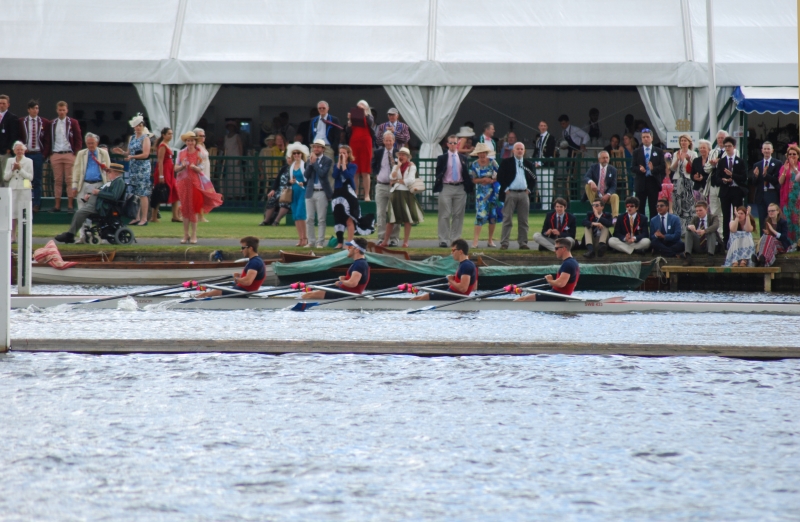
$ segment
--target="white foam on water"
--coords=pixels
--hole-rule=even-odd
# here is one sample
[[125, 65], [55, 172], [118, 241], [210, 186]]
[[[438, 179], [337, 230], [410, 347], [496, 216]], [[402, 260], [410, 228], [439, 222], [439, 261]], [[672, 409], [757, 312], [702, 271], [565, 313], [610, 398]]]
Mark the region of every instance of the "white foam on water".
[[133, 297], [127, 296], [127, 297], [120, 299], [117, 305], [117, 310], [130, 311], [138, 311], [139, 308], [137, 303]]

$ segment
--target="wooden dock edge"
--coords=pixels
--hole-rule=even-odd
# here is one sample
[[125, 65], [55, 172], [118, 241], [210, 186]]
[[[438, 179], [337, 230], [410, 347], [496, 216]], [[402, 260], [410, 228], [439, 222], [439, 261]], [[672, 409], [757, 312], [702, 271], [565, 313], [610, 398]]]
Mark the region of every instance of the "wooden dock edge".
[[745, 346], [645, 344], [528, 342], [461, 342], [457, 343], [440, 341], [344, 341], [250, 340], [160, 340], [129, 339], [123, 340], [71, 339], [29, 339], [12, 339], [10, 352], [67, 352], [85, 354], [178, 354], [201, 353], [248, 353], [271, 354], [305, 353], [326, 354], [357, 354], [435, 356], [490, 355], [538, 355], [543, 354], [653, 356], [713, 356], [739, 358], [768, 359], [800, 358], [800, 348], [775, 346]]

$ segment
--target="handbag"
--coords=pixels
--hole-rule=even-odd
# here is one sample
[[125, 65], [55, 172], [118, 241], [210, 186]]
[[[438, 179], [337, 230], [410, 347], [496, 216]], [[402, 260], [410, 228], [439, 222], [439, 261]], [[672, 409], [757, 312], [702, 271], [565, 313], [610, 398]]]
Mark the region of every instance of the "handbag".
[[291, 204], [293, 199], [293, 188], [290, 186], [286, 186], [281, 193], [279, 199], [279, 203], [286, 204]]
[[408, 188], [411, 193], [414, 194], [420, 193], [425, 191], [426, 187], [424, 182], [421, 178], [417, 177], [411, 184]]

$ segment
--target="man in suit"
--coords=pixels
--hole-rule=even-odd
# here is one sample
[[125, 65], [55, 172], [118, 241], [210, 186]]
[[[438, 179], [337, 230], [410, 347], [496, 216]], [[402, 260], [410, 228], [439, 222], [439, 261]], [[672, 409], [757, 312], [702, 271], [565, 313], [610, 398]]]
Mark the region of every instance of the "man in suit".
[[724, 245], [727, 246], [730, 235], [728, 224], [731, 220], [732, 209], [743, 205], [747, 181], [747, 170], [745, 164], [736, 154], [736, 139], [728, 135], [723, 141], [725, 155], [720, 157], [714, 171], [714, 180], [719, 189], [719, 197], [723, 218], [722, 222]]
[[691, 255], [695, 253], [701, 254], [705, 252], [710, 256], [714, 255], [717, 245], [720, 241], [718, 234], [720, 223], [716, 215], [709, 214], [707, 202], [700, 201], [695, 204], [696, 215], [692, 218], [691, 222], [687, 227], [685, 238], [686, 265], [691, 265], [692, 261]]
[[538, 126], [540, 133], [536, 140], [533, 157], [536, 158], [554, 158], [556, 145], [554, 136], [548, 132], [548, 124], [542, 120]]
[[[13, 155], [12, 146], [17, 139], [19, 127], [18, 119], [16, 115], [10, 112], [9, 108], [10, 104], [10, 97], [4, 94], [0, 94], [0, 172], [5, 172], [6, 163]], [[0, 187], [4, 186], [2, 179], [0, 179]]]
[[657, 213], [657, 203], [658, 195], [661, 190], [661, 184], [666, 172], [666, 166], [662, 149], [652, 145], [653, 140], [652, 131], [645, 127], [641, 133], [642, 145], [634, 151], [632, 165], [632, 169], [635, 175], [635, 193], [640, 202], [639, 212], [645, 214], [645, 202], [647, 202], [650, 218], [655, 217]]
[[604, 207], [606, 204], [610, 204], [612, 218], [616, 218], [619, 213], [619, 197], [616, 193], [617, 181], [617, 171], [615, 167], [610, 165], [610, 157], [607, 151], [600, 151], [598, 155], [598, 163], [591, 166], [587, 171], [584, 177], [585, 189], [585, 194], [583, 200], [594, 201], [595, 198], [600, 198]]
[[29, 100], [27, 110], [28, 116], [20, 120], [19, 131], [19, 137], [22, 142], [26, 144], [27, 148], [25, 155], [32, 160], [34, 169], [34, 179], [32, 183], [32, 196], [33, 212], [40, 211], [42, 192], [43, 170], [44, 159], [43, 152], [44, 149], [43, 144], [45, 133], [45, 127], [49, 125], [49, 121], [39, 116], [39, 105], [37, 100]]
[[780, 188], [779, 177], [780, 170], [783, 163], [772, 158], [773, 150], [772, 142], [766, 141], [762, 145], [762, 149], [763, 159], [755, 163], [753, 167], [752, 175], [749, 181], [750, 185], [755, 189], [754, 200], [758, 212], [760, 231], [766, 230], [767, 210], [770, 203], [774, 203], [779, 204], [779, 190]]
[[536, 180], [535, 167], [532, 161], [524, 158], [525, 148], [524, 143], [518, 142], [514, 146], [512, 157], [502, 160], [499, 165], [497, 180], [500, 185], [499, 199], [504, 202], [503, 215], [503, 222], [501, 238], [501, 249], [506, 250], [509, 246], [513, 215], [517, 213], [518, 227], [518, 237], [519, 249], [528, 250], [528, 219], [530, 204], [530, 195], [536, 190]]
[[326, 143], [321, 139], [316, 139], [312, 145], [312, 153], [306, 166], [304, 174], [306, 181], [306, 191], [305, 195], [307, 220], [306, 225], [309, 242], [313, 241], [315, 218], [318, 222], [316, 241], [316, 248], [323, 248], [325, 244], [325, 235], [327, 211], [333, 194], [330, 178], [333, 168], [333, 161], [325, 155]]
[[598, 257], [602, 257], [607, 250], [607, 246], [610, 233], [610, 228], [613, 226], [611, 214], [603, 211], [603, 204], [601, 199], [598, 197], [592, 201], [592, 211], [588, 212], [583, 222], [584, 228], [584, 238], [587, 251], [584, 256], [588, 258]]
[[[438, 193], [438, 239], [440, 248], [447, 248], [456, 240], [461, 238], [467, 199], [467, 194], [474, 192], [474, 186], [470, 175], [466, 156], [458, 154], [458, 139], [454, 134], [447, 137], [448, 151], [437, 158], [433, 193]], [[480, 144], [475, 150], [479, 149], [486, 151], [487, 144]]]
[[555, 252], [555, 239], [562, 238], [570, 238], [574, 243], [577, 229], [576, 219], [574, 215], [566, 211], [567, 205], [567, 201], [560, 197], [555, 199], [553, 210], [547, 213], [544, 220], [541, 233], [534, 233], [533, 237], [533, 241], [543, 248]]
[[665, 199], [658, 199], [656, 204], [657, 214], [650, 221], [650, 240], [654, 253], [668, 258], [675, 257], [685, 259], [685, 246], [681, 239], [682, 227], [681, 222], [679, 217], [673, 214], [668, 214], [669, 202]]
[[625, 214], [617, 218], [613, 235], [608, 242], [608, 246], [617, 251], [630, 255], [635, 251], [643, 255], [651, 248], [651, 242], [649, 236], [649, 228], [646, 216], [638, 211], [640, 204], [639, 200], [635, 197], [628, 197], [625, 202], [626, 210]]
[[324, 155], [333, 161], [334, 159], [334, 149], [339, 147], [342, 128], [337, 117], [333, 116], [329, 113], [329, 104], [325, 101], [321, 101], [316, 105], [319, 115], [311, 120], [309, 127], [309, 143], [313, 143], [321, 139], [324, 143]]
[[392, 132], [394, 139], [394, 152], [407, 145], [410, 140], [410, 130], [407, 124], [399, 121], [399, 111], [395, 108], [390, 108], [387, 113], [388, 122], [380, 124], [376, 129], [375, 134], [377, 143], [382, 143], [383, 135], [388, 131]]
[[580, 152], [585, 152], [587, 143], [589, 143], [590, 139], [589, 135], [581, 129], [570, 124], [569, 118], [565, 113], [559, 116], [558, 120], [563, 130], [563, 139], [567, 142], [568, 150], [568, 157], [574, 157]]
[[488, 146], [496, 153], [498, 149], [497, 142], [493, 137], [495, 133], [495, 125], [491, 122], [486, 122], [483, 127], [483, 133], [479, 136], [474, 144], [483, 143]]
[[535, 166], [539, 169], [538, 174], [538, 182], [539, 202], [544, 210], [552, 205], [554, 165], [550, 162], [542, 160], [554, 158], [556, 146], [555, 138], [548, 130], [548, 124], [544, 121], [540, 121], [538, 128], [540, 133], [535, 142], [533, 157], [535, 158]]
[[61, 212], [61, 199], [64, 182], [66, 182], [68, 201], [68, 212], [75, 212], [73, 207], [75, 195], [72, 191], [72, 170], [75, 160], [75, 153], [81, 149], [83, 142], [80, 126], [77, 120], [68, 117], [68, 106], [66, 102], [60, 100], [57, 104], [57, 118], [51, 120], [45, 132], [44, 141], [44, 159], [49, 159], [54, 178], [54, 207], [50, 212]]
[[[386, 131], [382, 136], [383, 146], [374, 151], [372, 162], [372, 171], [376, 176], [375, 194], [376, 208], [376, 220], [378, 236], [378, 243], [383, 242], [387, 223], [387, 213], [391, 195], [390, 190], [390, 175], [397, 158], [395, 144], [395, 135], [390, 131]], [[388, 246], [397, 246], [399, 242], [399, 233], [402, 227], [397, 226], [392, 229]]]
[[[720, 188], [715, 182], [713, 174], [719, 159], [725, 156], [725, 151], [723, 141], [729, 134], [723, 130], [719, 130], [716, 136], [716, 145], [711, 151], [707, 162], [704, 167], [709, 185], [709, 212], [717, 216], [720, 221], [722, 220], [722, 212], [719, 197], [719, 192]], [[735, 155], [738, 155], [738, 151], [734, 151]]]

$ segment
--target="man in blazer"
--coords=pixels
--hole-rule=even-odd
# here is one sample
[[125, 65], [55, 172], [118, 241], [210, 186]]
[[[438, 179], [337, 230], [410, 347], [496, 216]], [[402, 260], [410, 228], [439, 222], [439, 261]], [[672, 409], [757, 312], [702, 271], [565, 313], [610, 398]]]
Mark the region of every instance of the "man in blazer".
[[[6, 162], [13, 156], [13, 152], [12, 148], [15, 141], [17, 141], [19, 124], [17, 116], [9, 111], [10, 102], [10, 97], [4, 94], [0, 94], [0, 172], [5, 172]], [[2, 179], [0, 179], [0, 187], [4, 186]]]
[[729, 224], [731, 220], [732, 209], [743, 205], [746, 192], [747, 176], [747, 169], [743, 161], [736, 154], [736, 139], [728, 135], [723, 141], [725, 155], [720, 157], [714, 171], [714, 180], [719, 189], [719, 196], [723, 217], [722, 221], [724, 245], [727, 246], [730, 235]]
[[666, 166], [663, 151], [652, 144], [653, 138], [651, 129], [645, 128], [641, 130], [642, 146], [636, 149], [633, 154], [632, 169], [635, 175], [635, 193], [640, 202], [639, 212], [645, 214], [645, 203], [647, 205], [651, 218], [656, 216], [658, 195], [661, 190], [661, 184], [666, 172]]
[[514, 144], [513, 157], [502, 160], [499, 165], [497, 180], [500, 185], [499, 199], [504, 202], [501, 241], [501, 249], [508, 249], [509, 245], [513, 215], [517, 213], [519, 249], [528, 250], [528, 218], [530, 206], [530, 196], [536, 189], [536, 178], [535, 167], [532, 161], [524, 158], [525, 146], [521, 141]]
[[669, 201], [665, 199], [657, 199], [657, 213], [650, 221], [650, 240], [654, 253], [668, 258], [675, 257], [685, 259], [685, 244], [681, 241], [682, 227], [680, 218], [673, 214], [668, 213], [669, 205]]
[[691, 255], [695, 253], [701, 254], [705, 251], [709, 256], [713, 256], [720, 241], [719, 236], [719, 229], [720, 225], [718, 217], [708, 212], [708, 205], [705, 201], [700, 201], [695, 204], [696, 215], [692, 219], [686, 230], [685, 241], [686, 265], [691, 265], [692, 261]]
[[34, 169], [34, 179], [32, 183], [32, 199], [33, 211], [37, 213], [40, 209], [42, 193], [43, 171], [44, 158], [43, 154], [44, 148], [43, 144], [45, 133], [45, 128], [49, 125], [49, 121], [39, 116], [39, 105], [37, 100], [29, 100], [27, 110], [28, 116], [19, 120], [19, 139], [26, 144], [27, 148], [25, 155], [32, 160]]
[[762, 144], [762, 149], [763, 159], [754, 164], [752, 174], [749, 180], [749, 184], [755, 189], [754, 202], [757, 208], [760, 230], [762, 231], [766, 229], [767, 211], [768, 205], [771, 203], [779, 204], [779, 191], [780, 187], [779, 178], [779, 173], [783, 163], [773, 158], [772, 159], [773, 149], [772, 142], [766, 141]]
[[559, 238], [571, 238], [574, 244], [577, 226], [575, 215], [566, 211], [567, 205], [567, 201], [560, 197], [555, 199], [553, 210], [547, 213], [544, 220], [541, 233], [534, 233], [533, 237], [533, 241], [541, 247], [554, 252], [555, 250], [555, 240]]
[[330, 179], [333, 169], [333, 161], [325, 155], [326, 144], [323, 140], [318, 139], [312, 143], [312, 153], [306, 166], [304, 174], [306, 181], [306, 191], [305, 195], [307, 220], [306, 225], [309, 242], [313, 241], [315, 218], [318, 222], [316, 241], [316, 248], [323, 248], [325, 244], [325, 235], [327, 210], [333, 194], [332, 185]]
[[[461, 238], [467, 199], [467, 195], [475, 190], [469, 171], [469, 167], [466, 156], [458, 153], [458, 139], [454, 134], [447, 137], [448, 151], [437, 158], [433, 193], [438, 193], [438, 235], [439, 247], [447, 248], [456, 240]], [[479, 151], [486, 152], [491, 152], [486, 144], [480, 142], [473, 153], [475, 154]]]
[[386, 131], [392, 132], [395, 140], [394, 150], [395, 152], [401, 148], [406, 146], [410, 140], [410, 130], [407, 124], [399, 121], [399, 111], [395, 108], [390, 108], [387, 113], [388, 121], [379, 125], [375, 131], [376, 143], [382, 142], [383, 136]]
[[311, 120], [309, 127], [309, 143], [313, 143], [318, 140], [322, 140], [325, 145], [324, 153], [329, 159], [334, 160], [334, 149], [339, 147], [342, 128], [337, 117], [333, 116], [329, 113], [329, 104], [325, 101], [321, 101], [316, 105], [319, 115]]
[[555, 154], [556, 143], [553, 135], [548, 132], [548, 124], [544, 121], [540, 121], [538, 128], [540, 133], [536, 140], [533, 157], [536, 158], [553, 158]]
[[538, 128], [540, 133], [535, 142], [533, 157], [535, 158], [534, 163], [538, 170], [538, 181], [539, 201], [543, 209], [551, 207], [553, 198], [553, 185], [554, 167], [553, 163], [545, 160], [555, 157], [556, 143], [555, 137], [548, 130], [548, 124], [544, 121], [540, 121]]
[[72, 170], [75, 160], [75, 153], [81, 149], [83, 143], [81, 131], [78, 121], [68, 117], [68, 106], [66, 102], [60, 100], [57, 104], [57, 118], [51, 120], [45, 131], [43, 146], [45, 160], [49, 159], [54, 178], [54, 194], [55, 198], [54, 207], [51, 212], [60, 212], [63, 185], [66, 181], [68, 201], [68, 209], [72, 213], [75, 195], [72, 191]]
[[619, 197], [616, 192], [617, 184], [617, 171], [615, 167], [610, 164], [610, 157], [607, 151], [600, 151], [598, 155], [598, 163], [591, 165], [584, 176], [585, 190], [583, 201], [594, 201], [595, 198], [600, 198], [604, 206], [610, 204], [612, 217], [616, 218], [619, 213]]
[[[382, 136], [383, 147], [373, 150], [372, 171], [376, 176], [375, 192], [376, 210], [376, 221], [378, 236], [378, 243], [383, 242], [387, 223], [387, 213], [391, 195], [390, 190], [390, 174], [397, 160], [395, 144], [395, 134], [391, 131], [386, 131]], [[393, 247], [399, 245], [399, 233], [402, 227], [392, 227], [392, 229], [388, 244]]]
[[636, 251], [643, 256], [650, 249], [651, 243], [649, 236], [649, 228], [646, 216], [638, 211], [640, 203], [636, 197], [628, 197], [625, 202], [626, 209], [626, 213], [618, 217], [615, 224], [613, 235], [608, 242], [609, 248], [625, 253], [629, 255]]
[[[716, 142], [714, 147], [710, 153], [708, 160], [704, 166], [704, 170], [708, 176], [707, 183], [710, 183], [709, 188], [709, 212], [717, 216], [721, 222], [722, 214], [719, 196], [719, 186], [716, 185], [713, 174], [719, 159], [725, 155], [723, 140], [730, 135], [725, 130], [719, 130], [716, 136]], [[734, 155], [738, 155], [738, 151], [734, 151]]]

